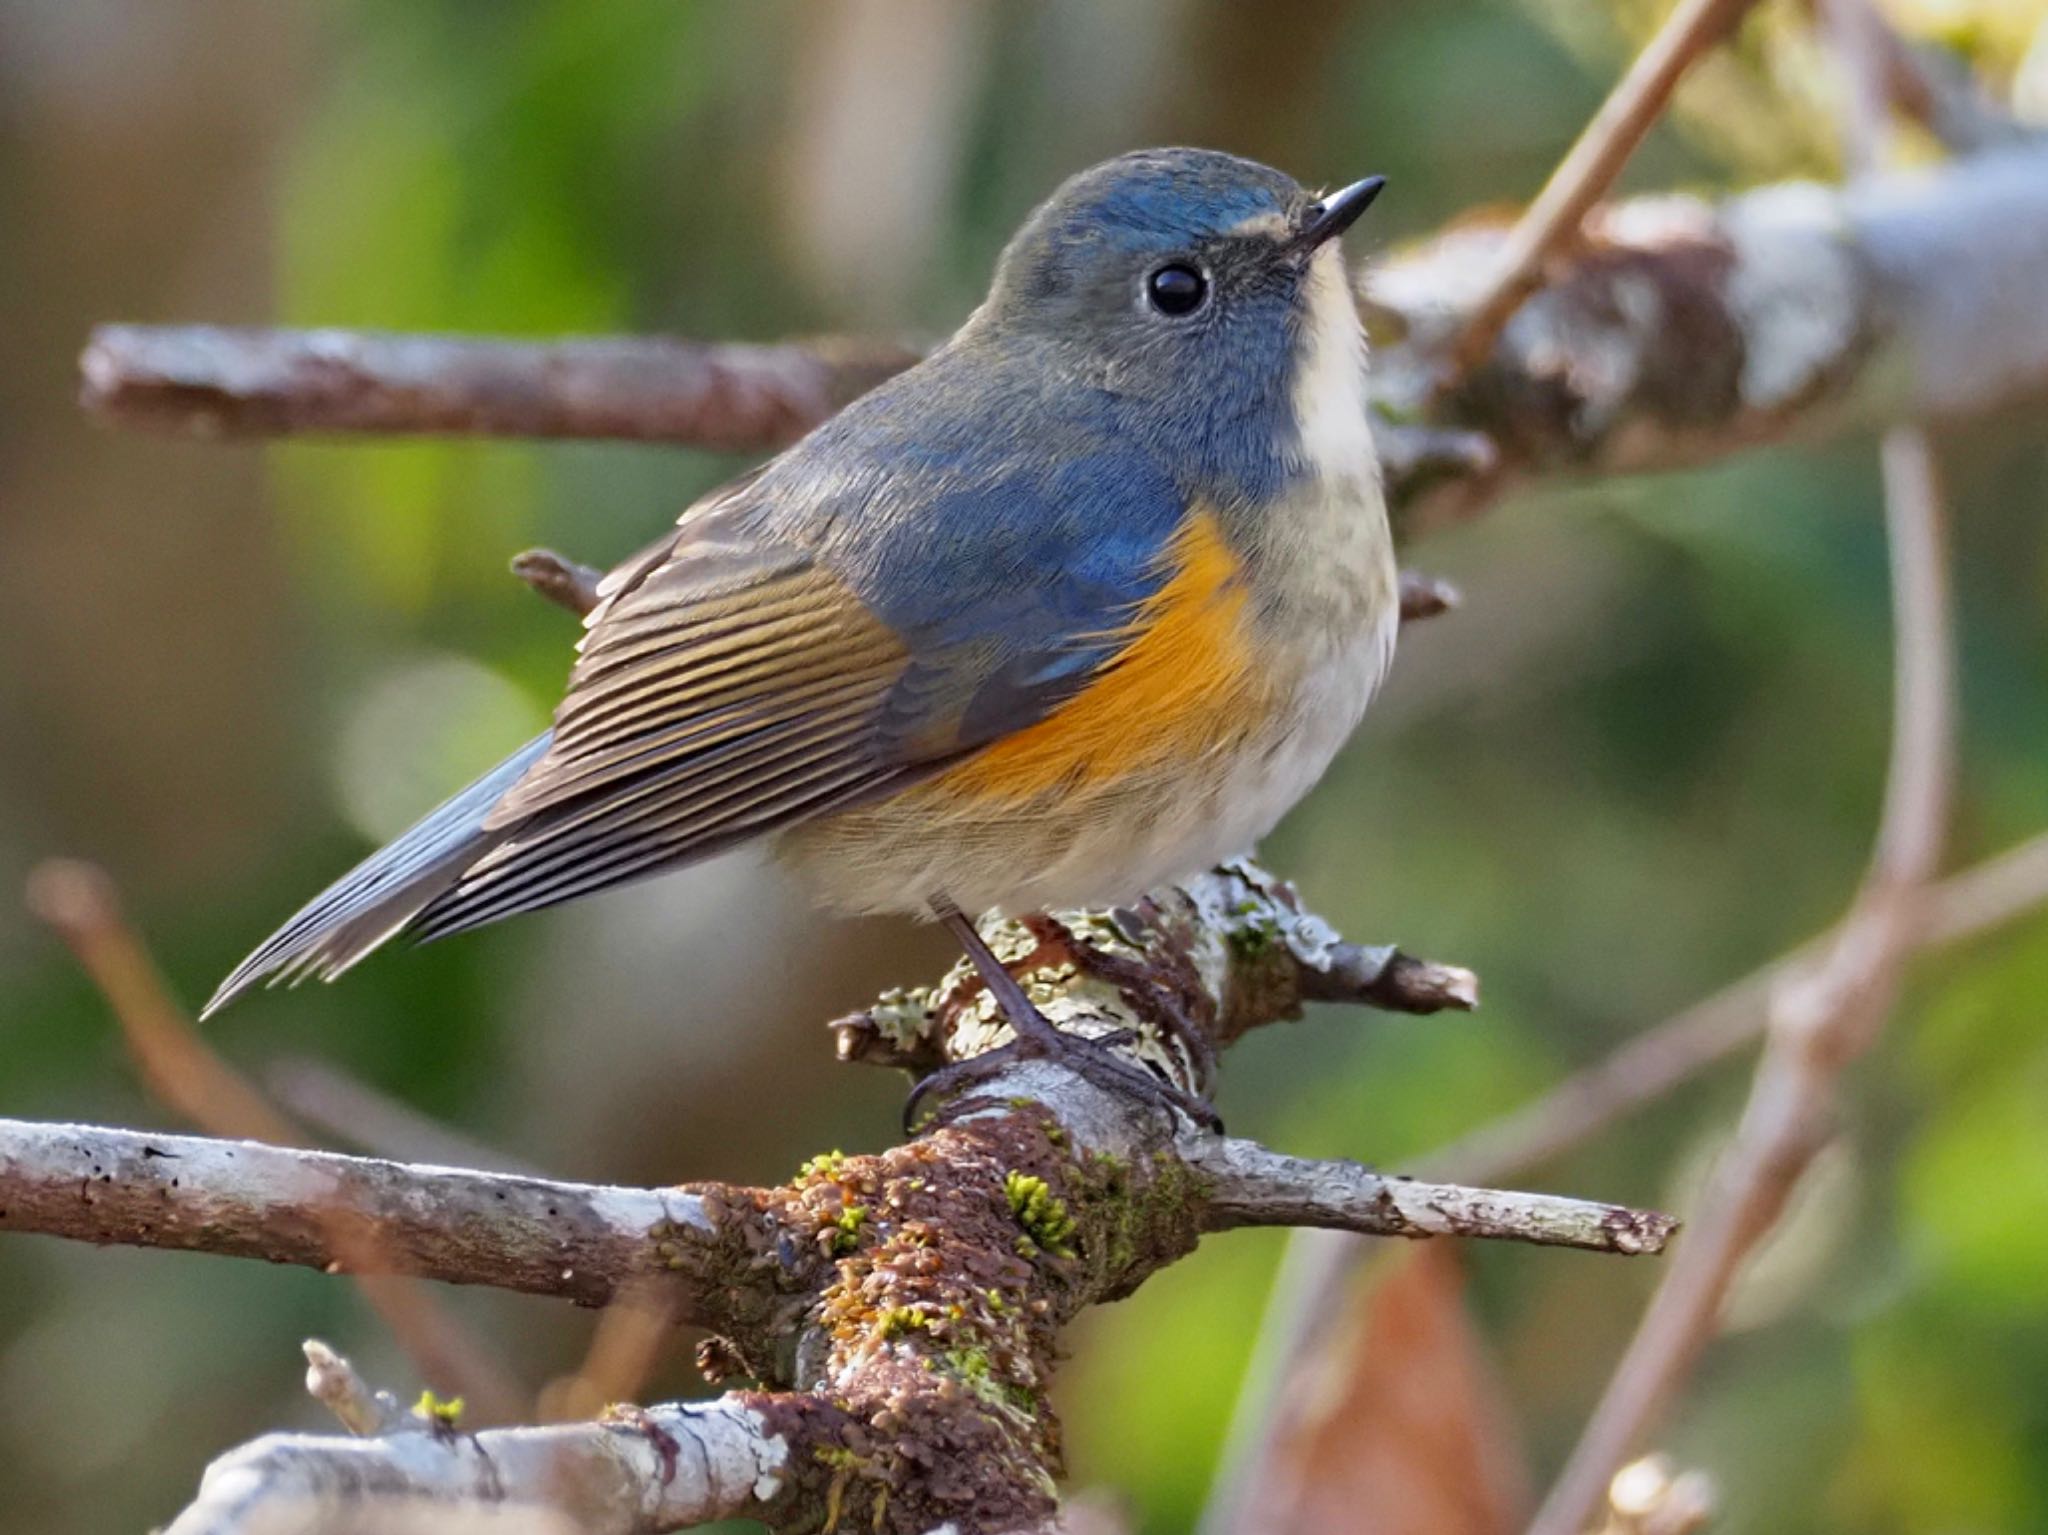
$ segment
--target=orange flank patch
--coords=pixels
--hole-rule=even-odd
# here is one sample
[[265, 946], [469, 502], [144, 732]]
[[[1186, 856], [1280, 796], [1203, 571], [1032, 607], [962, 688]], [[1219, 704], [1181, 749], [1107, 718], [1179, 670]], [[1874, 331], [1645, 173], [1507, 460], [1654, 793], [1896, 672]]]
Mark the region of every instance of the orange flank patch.
[[1124, 630], [1130, 641], [1084, 689], [1038, 723], [994, 744], [925, 786], [942, 795], [1011, 801], [1027, 801], [1055, 788], [1102, 788], [1163, 761], [1197, 756], [1259, 724], [1259, 682], [1245, 631], [1246, 592], [1239, 578], [1241, 568], [1210, 513], [1200, 513], [1176, 539], [1168, 555], [1173, 576], [1143, 604]]

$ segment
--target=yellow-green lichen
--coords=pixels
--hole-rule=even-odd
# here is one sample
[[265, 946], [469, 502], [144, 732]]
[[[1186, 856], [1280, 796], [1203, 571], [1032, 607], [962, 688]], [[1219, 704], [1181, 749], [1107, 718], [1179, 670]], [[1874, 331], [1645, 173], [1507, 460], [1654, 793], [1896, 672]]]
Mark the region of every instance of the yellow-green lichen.
[[446, 1400], [437, 1397], [432, 1389], [423, 1390], [411, 1411], [414, 1415], [440, 1430], [452, 1430], [457, 1427], [465, 1409], [464, 1399], [458, 1396]]
[[835, 1256], [844, 1256], [856, 1250], [859, 1242], [859, 1234], [868, 1217], [868, 1208], [862, 1205], [847, 1205], [834, 1222], [835, 1229], [831, 1241], [831, 1249]]
[[823, 1180], [832, 1180], [837, 1178], [846, 1160], [845, 1154], [836, 1148], [807, 1159], [799, 1168], [797, 1180], [800, 1184]]
[[892, 1306], [879, 1311], [876, 1316], [876, 1330], [880, 1338], [886, 1341], [915, 1332], [932, 1330], [933, 1318], [920, 1308], [912, 1306]]
[[1072, 1258], [1074, 1254], [1069, 1244], [1078, 1227], [1064, 1201], [1054, 1195], [1044, 1179], [1013, 1170], [1006, 1174], [1004, 1187], [1011, 1214], [1035, 1248], [1061, 1258]]

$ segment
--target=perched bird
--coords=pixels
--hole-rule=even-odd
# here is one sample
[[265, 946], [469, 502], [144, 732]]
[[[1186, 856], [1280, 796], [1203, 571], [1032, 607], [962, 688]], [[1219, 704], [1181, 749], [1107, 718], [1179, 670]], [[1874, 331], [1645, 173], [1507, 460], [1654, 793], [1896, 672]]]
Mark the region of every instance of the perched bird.
[[396, 933], [434, 939], [688, 863], [765, 836], [832, 909], [936, 915], [956, 931], [1024, 1046], [1071, 1050], [982, 944], [964, 911], [1117, 903], [1249, 848], [1315, 783], [1361, 717], [1392, 656], [1398, 613], [1396, 569], [1367, 413], [1365, 346], [1337, 240], [1381, 190], [1376, 177], [1318, 197], [1272, 168], [1212, 151], [1165, 149], [1128, 154], [1073, 177], [1033, 214], [1002, 253], [989, 296], [943, 348], [840, 412], [759, 470], [686, 510], [671, 535], [606, 578], [552, 728], [343, 877], [246, 958], [208, 1003], [209, 1014], [257, 982], [335, 977]]

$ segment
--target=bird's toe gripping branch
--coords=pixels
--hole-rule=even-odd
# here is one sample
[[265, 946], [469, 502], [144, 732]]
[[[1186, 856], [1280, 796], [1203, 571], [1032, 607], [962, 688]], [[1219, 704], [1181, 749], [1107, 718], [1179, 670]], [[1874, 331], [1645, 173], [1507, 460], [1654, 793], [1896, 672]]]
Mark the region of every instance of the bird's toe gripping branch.
[[[873, 1155], [822, 1154], [774, 1189], [706, 1183], [659, 1190], [610, 1189], [191, 1138], [0, 1122], [0, 1226], [148, 1245], [207, 1248], [323, 1267], [368, 1265], [604, 1303], [631, 1291], [713, 1331], [706, 1373], [739, 1382], [714, 1401], [611, 1410], [594, 1421], [469, 1430], [435, 1407], [407, 1418], [318, 1355], [315, 1388], [356, 1436], [269, 1435], [219, 1459], [172, 1535], [234, 1535], [277, 1527], [392, 1527], [486, 1509], [568, 1519], [570, 1528], [642, 1535], [740, 1515], [780, 1530], [1001, 1531], [1048, 1528], [1056, 1515], [1061, 1433], [1045, 1396], [1064, 1327], [1088, 1307], [1126, 1294], [1213, 1232], [1253, 1225], [1316, 1226], [1376, 1235], [1493, 1237], [1632, 1255], [1660, 1251], [1674, 1224], [1658, 1213], [1565, 1198], [1416, 1182], [1347, 1162], [1299, 1159], [1220, 1134], [1048, 1054], [1010, 1053], [934, 1127]], [[1049, 1019], [1192, 1094], [1212, 1090], [1220, 1052], [1250, 1029], [1296, 1016], [1308, 1000], [1342, 1000], [1419, 1013], [1477, 1005], [1471, 972], [1343, 942], [1271, 874], [1240, 861], [1124, 909], [984, 922], [981, 931]], [[965, 966], [928, 989], [898, 994], [835, 1026], [843, 1058], [929, 1070], [999, 1051], [1010, 1030]], [[379, 1242], [337, 1246], [341, 1225], [378, 1231]]]

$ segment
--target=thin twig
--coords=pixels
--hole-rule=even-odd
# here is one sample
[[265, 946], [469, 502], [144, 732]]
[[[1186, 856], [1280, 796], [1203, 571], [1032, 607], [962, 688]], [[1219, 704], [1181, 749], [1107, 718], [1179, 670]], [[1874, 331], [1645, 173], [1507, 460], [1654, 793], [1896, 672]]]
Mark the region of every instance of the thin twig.
[[[1418, 1176], [1469, 1184], [1494, 1183], [1526, 1175], [1586, 1143], [1756, 1042], [1765, 1032], [1770, 994], [1787, 978], [1814, 966], [1836, 937], [1831, 931], [1796, 947], [1674, 1016], [1635, 1035], [1608, 1056], [1562, 1080], [1543, 1095], [1419, 1159], [1412, 1167]], [[1328, 1317], [1370, 1244], [1344, 1233], [1304, 1230], [1292, 1236], [1272, 1285], [1232, 1419], [1217, 1488], [1201, 1527], [1206, 1533], [1233, 1530], [1236, 1490], [1250, 1488], [1254, 1466], [1263, 1464], [1272, 1401], [1317, 1344], [1320, 1320]], [[1974, 939], [2048, 907], [2048, 832], [1948, 878], [1929, 891], [1917, 945], [1923, 954]]]
[[[32, 910], [63, 938], [107, 1002], [150, 1091], [175, 1113], [212, 1135], [279, 1146], [312, 1147], [316, 1142], [208, 1045], [172, 998], [148, 950], [122, 911], [115, 884], [103, 870], [79, 860], [50, 860], [31, 873], [26, 897]], [[356, 1275], [359, 1290], [427, 1380], [474, 1403], [479, 1418], [494, 1422], [513, 1421], [525, 1396], [485, 1349], [429, 1291], [393, 1274], [377, 1250], [381, 1239], [375, 1225], [336, 1219], [328, 1236], [342, 1267]], [[317, 1203], [306, 1212], [317, 1222], [327, 1214]]]
[[1951, 649], [1939, 495], [1922, 435], [1908, 427], [1890, 433], [1885, 446], [1888, 525], [1892, 539], [1897, 668], [1894, 743], [1885, 806], [1870, 874], [1827, 952], [1812, 970], [1784, 979], [1772, 995], [1766, 1049], [1732, 1142], [1716, 1166], [1685, 1246], [1666, 1274], [1566, 1466], [1531, 1526], [1531, 1535], [1576, 1535], [1591, 1518], [1613, 1473], [1668, 1408], [1718, 1327], [1727, 1293], [1753, 1250], [1775, 1225], [1800, 1177], [1829, 1136], [1840, 1074], [1875, 1041], [1891, 1006], [1923, 912], [1921, 897], [1939, 855], [1948, 803], [1952, 730]]
[[310, 1396], [328, 1408], [350, 1433], [365, 1438], [392, 1431], [403, 1419], [396, 1400], [388, 1393], [375, 1391], [366, 1384], [348, 1359], [320, 1340], [308, 1339], [302, 1346], [307, 1361], [306, 1388]]
[[599, 600], [598, 586], [603, 578], [603, 572], [570, 560], [552, 550], [537, 547], [515, 556], [511, 563], [512, 571], [539, 595], [581, 617], [587, 616]]
[[32, 870], [24, 893], [31, 912], [63, 940], [84, 972], [100, 992], [150, 1093], [178, 1116], [214, 1135], [309, 1147], [313, 1141], [272, 1107], [261, 1092], [206, 1044], [171, 999], [159, 970], [123, 913], [113, 880], [98, 866], [75, 859], [51, 859]]
[[[1944, 847], [1953, 778], [1955, 657], [1945, 549], [1945, 508], [1931, 446], [1923, 430], [1908, 426], [1889, 431], [1881, 448], [1894, 620], [1894, 723], [1885, 798], [1869, 873], [1827, 952], [1811, 970], [1786, 979], [1772, 993], [1766, 1048], [1733, 1139], [1714, 1169], [1686, 1246], [1666, 1272], [1578, 1443], [1531, 1526], [1531, 1535], [1575, 1535], [1589, 1523], [1614, 1472], [1665, 1413], [1719, 1327], [1726, 1296], [1756, 1245], [1773, 1229], [1801, 1176], [1830, 1135], [1841, 1075], [1876, 1039], [1892, 1006], [1906, 960], [1924, 923], [1926, 892]], [[1850, 161], [1866, 174], [1880, 159], [1884, 122], [1881, 60], [1851, 11], [1835, 37], [1856, 108], [1845, 114]]]
[[1677, 85], [1694, 61], [1733, 28], [1755, 0], [1681, 0], [1612, 91], [1511, 232], [1496, 272], [1448, 356], [1448, 382], [1454, 382], [1483, 360], [1521, 303], [1542, 284], [1546, 263], [1574, 237], [1587, 212], [1609, 191], [1629, 159], [1662, 114]]
[[273, 1098], [301, 1121], [322, 1131], [329, 1144], [379, 1157], [543, 1177], [541, 1168], [447, 1126], [330, 1063], [310, 1057], [286, 1057], [270, 1063], [262, 1073], [263, 1084]]
[[1545, 1194], [1479, 1189], [1382, 1175], [1353, 1162], [1305, 1159], [1275, 1152], [1250, 1141], [1212, 1136], [1183, 1144], [1183, 1159], [1205, 1182], [1202, 1223], [1209, 1230], [1281, 1225], [1401, 1237], [1456, 1236], [1499, 1238], [1636, 1256], [1661, 1252], [1678, 1223], [1662, 1213]]
[[[1536, 1100], [1485, 1125], [1420, 1160], [1415, 1169], [1424, 1176], [1484, 1183], [1518, 1175], [1552, 1162], [1755, 1042], [1765, 1031], [1770, 995], [1788, 977], [1812, 968], [1835, 939], [1832, 933], [1815, 937], [1622, 1045], [1610, 1055], [1565, 1079]], [[1942, 881], [1929, 891], [1917, 945], [1923, 953], [1975, 938], [2048, 905], [2048, 833]]]
[[675, 1336], [676, 1307], [666, 1285], [643, 1280], [629, 1285], [599, 1316], [583, 1361], [574, 1374], [551, 1383], [542, 1393], [537, 1416], [543, 1422], [591, 1418], [615, 1404], [638, 1402], [663, 1352]]

